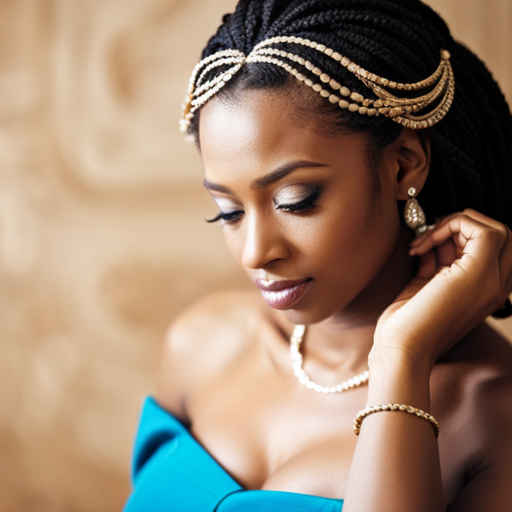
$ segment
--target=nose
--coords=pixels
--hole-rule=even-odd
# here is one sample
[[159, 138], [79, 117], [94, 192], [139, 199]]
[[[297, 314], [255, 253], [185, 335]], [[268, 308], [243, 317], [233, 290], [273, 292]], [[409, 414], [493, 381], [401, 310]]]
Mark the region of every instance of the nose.
[[289, 249], [277, 223], [272, 217], [266, 219], [258, 218], [255, 216], [248, 216], [247, 221], [246, 233], [241, 262], [246, 267], [253, 269], [259, 269], [264, 268], [274, 261], [286, 259], [289, 255]]

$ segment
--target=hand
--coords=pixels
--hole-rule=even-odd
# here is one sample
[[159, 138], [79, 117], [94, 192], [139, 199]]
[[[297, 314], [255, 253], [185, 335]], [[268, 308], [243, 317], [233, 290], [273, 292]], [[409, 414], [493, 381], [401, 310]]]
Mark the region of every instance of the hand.
[[396, 299], [382, 314], [377, 325], [374, 342], [369, 361], [406, 361], [425, 368], [430, 371], [438, 358], [484, 320], [487, 316], [503, 306], [512, 290], [512, 233], [507, 227], [471, 209], [444, 218], [411, 244], [410, 256], [420, 256], [419, 271]]

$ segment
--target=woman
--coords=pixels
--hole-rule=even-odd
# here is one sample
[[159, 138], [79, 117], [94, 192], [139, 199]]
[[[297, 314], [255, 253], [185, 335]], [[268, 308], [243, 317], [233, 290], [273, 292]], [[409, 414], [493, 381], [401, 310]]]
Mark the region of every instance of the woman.
[[126, 511], [303, 511], [384, 512], [512, 510], [512, 439], [507, 435], [512, 427], [512, 347], [484, 322], [487, 315], [507, 316], [511, 309], [508, 294], [512, 291], [511, 180], [512, 125], [509, 107], [485, 66], [466, 48], [454, 41], [441, 18], [419, 0], [242, 0], [207, 45], [191, 79], [181, 127], [195, 138], [205, 164], [205, 185], [219, 208], [218, 216], [228, 247], [260, 291], [252, 293], [228, 292], [205, 298], [183, 314], [169, 331], [156, 398], [146, 401], [135, 450], [134, 489]]

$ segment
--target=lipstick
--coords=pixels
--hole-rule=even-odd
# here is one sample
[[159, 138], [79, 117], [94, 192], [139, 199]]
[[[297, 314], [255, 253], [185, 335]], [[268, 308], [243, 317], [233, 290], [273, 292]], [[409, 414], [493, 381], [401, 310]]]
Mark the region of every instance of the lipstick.
[[271, 308], [282, 310], [289, 309], [296, 305], [305, 295], [309, 290], [313, 282], [311, 278], [294, 280], [275, 280], [267, 281], [259, 278], [255, 282], [256, 286], [260, 289], [264, 300]]

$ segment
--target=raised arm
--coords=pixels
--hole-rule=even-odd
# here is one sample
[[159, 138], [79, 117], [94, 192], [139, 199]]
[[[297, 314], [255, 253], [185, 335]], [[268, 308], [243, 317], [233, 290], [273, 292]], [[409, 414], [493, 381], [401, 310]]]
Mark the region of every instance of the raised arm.
[[[511, 290], [512, 244], [510, 231], [502, 225], [472, 210], [450, 216], [414, 243], [411, 254], [421, 256], [419, 273], [379, 320], [369, 361], [371, 373], [367, 406], [395, 403], [406, 404], [430, 413], [429, 380], [435, 361], [464, 336], [503, 304]], [[374, 413], [364, 419], [353, 460], [343, 512], [438, 512], [448, 510], [442, 484], [438, 445], [433, 427], [428, 421], [404, 412], [385, 412]], [[512, 509], [512, 486], [505, 485], [511, 467], [510, 458], [512, 444], [503, 433], [512, 426], [511, 413], [497, 414], [495, 444], [488, 447], [488, 460], [451, 506], [449, 510], [469, 512], [485, 509], [492, 512]], [[502, 389], [511, 390], [510, 381]], [[507, 397], [511, 395], [503, 392], [498, 396]]]

